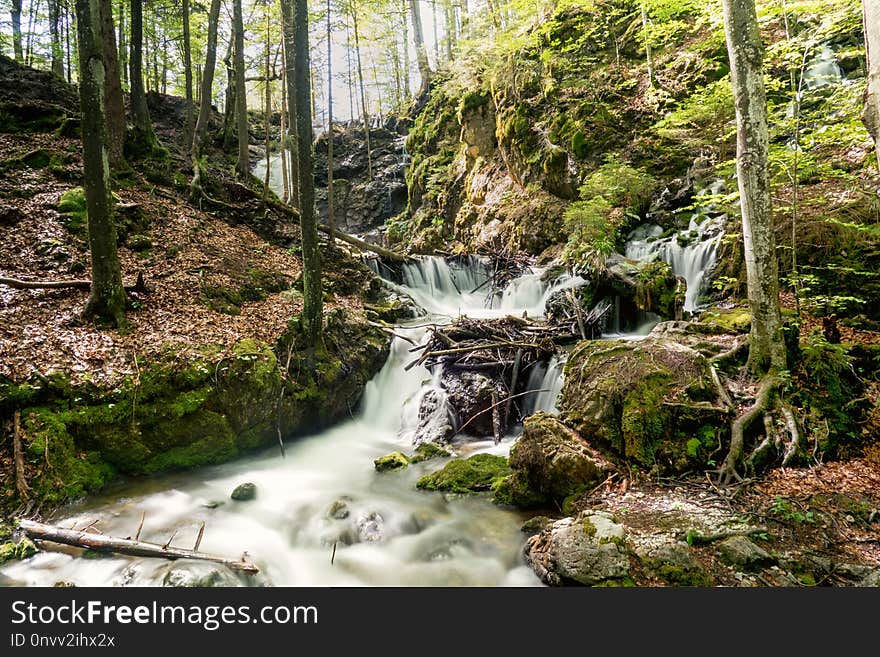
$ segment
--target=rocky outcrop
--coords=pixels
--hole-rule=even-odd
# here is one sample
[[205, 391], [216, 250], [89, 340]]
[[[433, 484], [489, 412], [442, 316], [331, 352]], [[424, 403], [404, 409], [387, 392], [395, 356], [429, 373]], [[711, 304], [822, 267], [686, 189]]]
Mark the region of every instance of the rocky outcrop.
[[579, 343], [567, 361], [560, 407], [563, 421], [591, 444], [624, 461], [661, 472], [680, 472], [699, 464], [719, 443], [719, 432], [727, 432], [730, 411], [723, 405], [711, 374], [709, 360], [693, 349], [668, 339], [649, 338], [638, 342], [614, 341], [587, 341]]

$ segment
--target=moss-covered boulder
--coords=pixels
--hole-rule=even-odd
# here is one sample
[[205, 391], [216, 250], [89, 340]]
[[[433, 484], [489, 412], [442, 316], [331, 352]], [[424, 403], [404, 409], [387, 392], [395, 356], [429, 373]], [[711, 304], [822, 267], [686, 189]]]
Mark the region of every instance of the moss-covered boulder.
[[587, 341], [579, 343], [567, 361], [560, 405], [562, 420], [592, 445], [625, 462], [661, 472], [679, 472], [706, 464], [705, 458], [728, 432], [729, 412], [718, 399], [708, 360], [693, 349], [670, 340], [650, 338], [639, 342], [615, 341]]
[[456, 459], [449, 462], [441, 469], [419, 479], [416, 485], [419, 489], [434, 491], [442, 491], [456, 493], [470, 493], [490, 491], [511, 473], [507, 459], [501, 456], [482, 453], [465, 459]]
[[433, 443], [421, 443], [416, 449], [412, 457], [409, 458], [409, 462], [413, 464], [437, 458], [441, 458], [450, 456], [450, 452], [443, 448]]
[[601, 511], [587, 511], [575, 517], [564, 518], [551, 524], [538, 534], [530, 538], [526, 547], [526, 558], [538, 576], [549, 585], [623, 586], [632, 585], [629, 559], [625, 542], [625, 528], [615, 520], [612, 515]]
[[566, 426], [556, 417], [540, 412], [526, 419], [522, 435], [511, 451], [509, 464], [514, 473], [496, 495], [496, 500], [524, 507], [553, 502], [559, 503], [567, 497], [580, 492], [601, 482], [613, 468], [612, 464], [593, 449], [574, 431]]
[[684, 541], [667, 540], [650, 546], [645, 549], [635, 551], [646, 573], [658, 579], [667, 584], [675, 586], [702, 587], [710, 586], [714, 583], [711, 576], [693, 554], [692, 548]]
[[236, 487], [231, 494], [230, 498], [235, 501], [250, 501], [256, 499], [257, 493], [257, 488], [255, 484], [251, 482], [245, 482], [236, 486]]
[[23, 560], [32, 556], [38, 552], [37, 548], [31, 540], [27, 538], [22, 538], [18, 543], [9, 541], [0, 545], [0, 565], [8, 561], [17, 560]]
[[374, 460], [374, 466], [377, 472], [383, 472], [397, 470], [406, 468], [409, 464], [409, 459], [402, 452], [393, 452]]

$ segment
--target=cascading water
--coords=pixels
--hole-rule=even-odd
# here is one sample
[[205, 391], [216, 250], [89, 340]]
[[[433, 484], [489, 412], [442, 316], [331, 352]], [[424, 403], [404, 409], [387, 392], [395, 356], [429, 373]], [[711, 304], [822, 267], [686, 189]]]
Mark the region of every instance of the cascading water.
[[[289, 160], [290, 155], [290, 151], [283, 151], [271, 154], [268, 159], [269, 167], [269, 187], [279, 198], [283, 197], [284, 191], [282, 165], [282, 154], [286, 154]], [[252, 171], [253, 175], [260, 181], [265, 181], [267, 158], [264, 157], [257, 162]]]
[[842, 69], [838, 63], [833, 50], [828, 46], [823, 44], [818, 48], [803, 72], [802, 84], [805, 89], [810, 90], [826, 86], [840, 84], [844, 78]]
[[674, 274], [685, 278], [687, 286], [684, 310], [693, 312], [697, 307], [699, 298], [704, 290], [707, 275], [714, 267], [726, 217], [716, 211], [714, 203], [711, 199], [723, 190], [723, 181], [717, 181], [701, 191], [696, 196], [696, 207], [686, 230], [663, 237], [663, 227], [651, 224], [643, 224], [631, 232], [626, 243], [625, 254], [630, 259], [644, 261], [660, 259], [669, 263]]
[[[224, 585], [503, 585], [538, 585], [538, 579], [522, 560], [521, 516], [480, 497], [452, 497], [415, 490], [417, 477], [442, 466], [442, 460], [419, 463], [397, 472], [375, 473], [372, 460], [391, 451], [410, 451], [421, 395], [439, 391], [438, 379], [421, 366], [405, 371], [412, 343], [396, 337], [386, 364], [367, 386], [359, 411], [351, 420], [313, 436], [288, 442], [284, 459], [274, 450], [233, 463], [121, 484], [81, 506], [68, 507], [66, 516], [52, 520], [61, 525], [82, 527], [95, 521], [105, 535], [130, 536], [145, 512], [142, 540], [164, 543], [176, 531], [174, 545], [192, 545], [202, 521], [206, 526], [201, 551], [238, 557], [245, 551], [262, 572], [250, 580], [208, 563], [110, 557], [95, 560], [78, 558], [78, 550], [44, 551], [23, 562], [13, 562], [0, 569], [0, 584], [50, 586], [63, 581], [79, 586], [124, 585], [149, 586], [198, 581]], [[541, 315], [546, 299], [555, 289], [578, 282], [566, 277], [550, 283], [540, 281], [540, 272], [526, 274], [493, 299], [489, 289], [475, 290], [489, 275], [478, 260], [465, 260], [452, 267], [439, 258], [425, 258], [404, 267], [402, 290], [440, 312], [431, 321], [448, 321], [448, 315], [499, 316], [509, 312]], [[537, 394], [531, 409], [553, 411], [561, 380], [560, 361], [552, 361], [533, 390], [549, 389]], [[229, 502], [230, 491], [245, 480], [257, 484], [257, 498], [249, 502]], [[513, 440], [509, 436], [498, 445], [486, 440], [467, 444], [467, 451], [505, 453]], [[395, 331], [418, 344], [427, 337], [424, 326], [401, 326]]]
[[564, 382], [563, 373], [565, 362], [562, 358], [554, 356], [547, 364], [540, 364], [534, 368], [528, 379], [527, 390], [535, 391], [534, 394], [526, 396], [526, 400], [523, 405], [523, 415], [530, 415], [540, 411], [554, 414], [558, 412], [557, 402]]

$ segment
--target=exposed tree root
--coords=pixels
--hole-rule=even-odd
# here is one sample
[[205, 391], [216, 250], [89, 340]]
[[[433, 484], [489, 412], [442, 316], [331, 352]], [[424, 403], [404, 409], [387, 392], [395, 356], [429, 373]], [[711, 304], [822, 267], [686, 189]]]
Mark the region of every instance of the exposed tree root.
[[742, 480], [735, 469], [743, 456], [745, 431], [760, 417], [766, 412], [774, 396], [781, 384], [781, 379], [775, 375], [769, 375], [762, 380], [754, 403], [751, 407], [735, 419], [731, 428], [731, 441], [728, 453], [718, 472], [720, 484], [726, 485], [735, 480]]

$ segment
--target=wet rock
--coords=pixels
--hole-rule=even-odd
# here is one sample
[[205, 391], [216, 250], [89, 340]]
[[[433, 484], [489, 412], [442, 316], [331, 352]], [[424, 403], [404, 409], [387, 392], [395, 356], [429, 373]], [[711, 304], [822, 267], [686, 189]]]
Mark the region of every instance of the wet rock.
[[554, 522], [552, 519], [546, 516], [539, 515], [531, 518], [523, 523], [520, 529], [522, 532], [530, 536], [540, 533], [542, 531]]
[[444, 391], [432, 387], [422, 394], [420, 401], [418, 416], [418, 424], [413, 436], [413, 444], [418, 447], [422, 444], [437, 443], [446, 443], [455, 432], [449, 417], [447, 397]]
[[567, 360], [560, 406], [562, 421], [581, 435], [591, 445], [626, 461], [661, 472], [680, 472], [705, 465], [704, 460], [725, 436], [729, 426], [729, 412], [719, 399], [711, 374], [709, 361], [695, 350], [671, 340], [651, 338], [637, 342], [617, 341], [587, 341], [579, 343]]
[[374, 460], [374, 467], [379, 472], [391, 471], [405, 468], [410, 464], [407, 456], [400, 452], [393, 452]]
[[[443, 387], [447, 394], [448, 403], [457, 415], [460, 425], [474, 418], [466, 427], [465, 433], [477, 437], [489, 437], [493, 435], [493, 412], [485, 412], [495, 403], [506, 398], [508, 394], [505, 387], [501, 381], [492, 379], [478, 372], [445, 369], [441, 377]], [[507, 429], [508, 421], [505, 404], [498, 406], [502, 433]]]
[[75, 583], [68, 581], [61, 580], [63, 581], [58, 581], [53, 584], [53, 588], [71, 588], [75, 587]]
[[350, 516], [350, 510], [348, 506], [347, 499], [340, 498], [331, 504], [327, 512], [327, 517], [333, 519], [342, 520]]
[[682, 541], [674, 541], [670, 540], [659, 544], [637, 554], [646, 570], [651, 574], [669, 584], [677, 586], [708, 586], [712, 585], [712, 579], [694, 555], [688, 544]]
[[511, 472], [506, 457], [482, 453], [466, 459], [455, 459], [446, 464], [444, 468], [420, 478], [416, 485], [419, 489], [435, 491], [443, 491], [455, 493], [470, 493], [488, 491], [498, 486]]
[[516, 491], [526, 488], [535, 493], [529, 500], [524, 500], [521, 495], [512, 494], [511, 504], [523, 506], [525, 502], [550, 501], [560, 501], [569, 496], [601, 483], [613, 469], [613, 465], [598, 452], [592, 448], [575, 432], [566, 426], [556, 417], [540, 412], [526, 419], [522, 436], [511, 450], [510, 465], [517, 482], [510, 482], [511, 490]]
[[246, 482], [237, 486], [231, 494], [231, 499], [235, 501], [249, 501], [255, 499], [257, 495], [257, 488], [255, 484], [250, 482]]
[[212, 500], [200, 505], [204, 508], [210, 509], [214, 509], [218, 508], [226, 502], [217, 500]]
[[36, 554], [39, 550], [29, 538], [22, 538], [19, 542], [8, 541], [0, 546], [0, 564], [14, 560], [24, 560]]
[[729, 564], [749, 570], [756, 570], [773, 565], [776, 561], [771, 555], [744, 536], [731, 536], [718, 543], [716, 549], [721, 559]]
[[557, 521], [529, 540], [526, 549], [526, 558], [541, 580], [552, 586], [576, 584], [591, 586], [610, 586], [630, 584], [629, 574], [630, 566], [624, 541], [625, 531], [623, 526], [615, 521], [611, 514], [600, 511], [587, 511], [575, 517], [569, 517]]
[[385, 536], [384, 521], [383, 517], [377, 512], [370, 512], [360, 516], [357, 520], [356, 525], [357, 535], [360, 542], [378, 542], [384, 540]]
[[203, 562], [178, 562], [167, 570], [161, 580], [164, 587], [190, 588], [201, 587], [233, 587], [242, 585], [237, 577], [224, 567]]
[[423, 443], [417, 447], [412, 457], [409, 458], [409, 462], [412, 464], [418, 463], [436, 458], [443, 458], [451, 455], [449, 451], [440, 447], [433, 443]]

